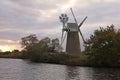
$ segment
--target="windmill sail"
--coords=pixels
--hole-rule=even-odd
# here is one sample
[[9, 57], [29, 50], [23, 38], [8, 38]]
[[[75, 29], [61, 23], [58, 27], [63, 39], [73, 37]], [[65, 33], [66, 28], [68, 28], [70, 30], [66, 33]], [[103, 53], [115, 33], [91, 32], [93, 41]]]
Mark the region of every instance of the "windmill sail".
[[72, 8], [70, 8], [71, 11], [74, 19], [77, 25], [78, 25], [78, 23], [74, 14]]
[[78, 27], [80, 28], [84, 22], [87, 18], [87, 15], [79, 25]]
[[86, 42], [79, 28], [79, 32], [84, 43]]
[[83, 41], [85, 42], [85, 40], [80, 29], [80, 28], [84, 22], [87, 18], [87, 15], [80, 24], [79, 26], [75, 16], [73, 11], [72, 8], [70, 8], [71, 12], [76, 23], [78, 27], [78, 30], [81, 36]]
[[86, 42], [84, 38], [80, 29], [80, 28], [87, 18], [87, 15], [83, 20], [78, 27], [79, 28], [79, 32], [81, 36], [84, 43]]

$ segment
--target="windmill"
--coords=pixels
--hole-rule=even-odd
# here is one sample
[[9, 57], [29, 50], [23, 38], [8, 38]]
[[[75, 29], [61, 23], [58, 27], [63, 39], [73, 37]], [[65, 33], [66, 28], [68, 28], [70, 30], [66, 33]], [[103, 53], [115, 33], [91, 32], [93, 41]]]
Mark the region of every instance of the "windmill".
[[68, 23], [68, 19], [69, 19], [67, 15], [68, 14], [61, 14], [61, 16], [59, 16], [60, 20], [63, 24], [62, 32], [61, 41], [61, 45], [62, 45], [66, 37], [67, 37], [66, 44], [66, 52], [69, 53], [80, 54], [81, 52], [80, 44], [79, 35], [79, 33], [84, 43], [85, 41], [85, 40], [81, 32], [80, 28], [84, 22], [87, 18], [87, 15], [79, 25], [78, 23], [73, 12], [72, 8], [70, 8], [72, 14], [75, 22], [73, 23]]

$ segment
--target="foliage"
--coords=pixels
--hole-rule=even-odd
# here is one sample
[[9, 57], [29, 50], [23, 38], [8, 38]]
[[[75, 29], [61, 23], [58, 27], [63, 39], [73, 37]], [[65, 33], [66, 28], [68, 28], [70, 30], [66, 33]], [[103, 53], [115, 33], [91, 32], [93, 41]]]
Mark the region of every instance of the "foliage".
[[14, 53], [20, 53], [20, 51], [16, 49], [15, 49], [11, 52]]
[[89, 55], [88, 63], [92, 65], [95, 64], [93, 65], [106, 66], [112, 66], [116, 65], [120, 63], [120, 49], [119, 51], [120, 47], [120, 30], [116, 30], [114, 27], [114, 25], [110, 25], [112, 26], [107, 26], [107, 28], [105, 28], [105, 29], [101, 27], [100, 30], [95, 30], [94, 34], [90, 36], [90, 37], [86, 42], [85, 47], [85, 51], [87, 55]]
[[20, 42], [23, 48], [26, 48], [33, 45], [33, 44], [38, 43], [38, 40], [35, 34], [31, 34], [31, 35], [21, 38], [21, 42]]
[[[10, 52], [10, 51], [2, 52], [2, 53], [0, 53], [0, 58], [22, 58], [22, 56], [21, 56], [21, 52], [18, 52], [18, 50], [15, 50], [16, 51]], [[17, 51], [17, 52], [16, 52]]]
[[22, 43], [26, 43], [28, 44], [24, 44], [25, 48], [24, 50], [23, 48], [22, 55], [23, 55], [22, 58], [26, 58], [32, 60], [30, 61], [39, 62], [44, 62], [62, 64], [66, 64], [68, 63], [73, 64], [73, 62], [77, 62], [77, 64], [80, 60], [80, 59], [78, 60], [79, 57], [75, 56], [76, 55], [71, 55], [63, 53], [57, 53], [61, 48], [59, 42], [59, 41], [57, 38], [53, 39], [48, 38], [50, 37], [46, 37], [40, 40], [37, 40], [35, 43], [30, 40], [32, 39], [27, 37], [29, 36], [23, 38], [20, 40], [24, 42]]
[[24, 49], [25, 50], [29, 50], [27, 49], [33, 46], [35, 46], [35, 44], [41, 45], [42, 47], [47, 48], [45, 49], [49, 52], [56, 52], [62, 50], [62, 48], [60, 44], [59, 43], [59, 39], [58, 38], [52, 39], [51, 39], [48, 37], [42, 38], [44, 39], [38, 40], [38, 39], [35, 34], [31, 34], [31, 35], [24, 37], [21, 38], [21, 42], [20, 42], [22, 46]]
[[57, 52], [59, 49], [60, 43], [59, 45], [59, 40], [56, 38], [51, 40], [49, 37], [46, 37], [40, 40], [37, 39], [36, 35], [31, 35], [21, 38], [21, 43], [23, 47], [24, 45], [24, 48], [22, 52], [23, 58], [27, 58], [32, 60], [33, 61], [38, 61], [44, 58], [42, 57], [40, 56], [45, 56], [45, 53], [53, 52]]
[[39, 43], [34, 44], [34, 45], [29, 47], [28, 49], [27, 47], [27, 51], [29, 59], [33, 60], [31, 61], [35, 61], [39, 60], [41, 55], [48, 51], [48, 48], [46, 44], [40, 41]]
[[59, 43], [59, 39], [57, 38], [51, 40], [50, 48], [50, 52], [58, 52], [62, 51], [62, 48], [60, 44]]

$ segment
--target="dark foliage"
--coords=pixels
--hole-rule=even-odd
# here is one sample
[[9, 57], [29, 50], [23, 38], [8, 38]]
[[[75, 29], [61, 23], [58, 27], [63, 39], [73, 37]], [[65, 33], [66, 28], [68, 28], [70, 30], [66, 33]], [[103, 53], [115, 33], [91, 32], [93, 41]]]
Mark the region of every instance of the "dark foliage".
[[89, 57], [88, 62], [88, 64], [92, 65], [105, 66], [115, 66], [120, 64], [120, 30], [116, 30], [114, 27], [114, 25], [110, 25], [112, 26], [109, 26], [106, 28], [105, 29], [101, 27], [100, 30], [95, 30], [94, 34], [90, 36], [90, 37], [86, 42], [85, 47], [85, 51], [88, 56], [89, 56], [88, 59]]

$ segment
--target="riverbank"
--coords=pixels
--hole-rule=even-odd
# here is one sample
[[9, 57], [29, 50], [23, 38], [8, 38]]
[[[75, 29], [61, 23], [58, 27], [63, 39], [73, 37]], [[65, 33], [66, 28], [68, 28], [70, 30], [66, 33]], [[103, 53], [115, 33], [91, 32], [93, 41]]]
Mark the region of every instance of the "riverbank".
[[8, 58], [19, 59], [23, 59], [23, 58], [21, 54], [9, 54], [11, 53], [8, 54], [0, 53], [0, 58]]
[[32, 62], [39, 63], [43, 63], [58, 64], [64, 65], [75, 66], [82, 66], [87, 67], [85, 66], [90, 67], [120, 67], [120, 64], [116, 65], [112, 64], [114, 65], [110, 64], [112, 65], [104, 65], [92, 64], [90, 63], [88, 58], [87, 55], [83, 54], [79, 55], [75, 55], [63, 53], [44, 53], [43, 55], [43, 53], [39, 55], [35, 55], [31, 57], [26, 57], [22, 55], [18, 54], [20, 55], [1, 55], [0, 53], [0, 58], [6, 58], [21, 59], [26, 59], [31, 61]]
[[23, 54], [0, 54], [0, 58], [6, 58], [21, 59], [26, 59], [32, 61], [30, 62], [42, 63], [46, 63], [59, 64], [76, 66], [79, 65], [83, 65], [85, 63], [86, 57], [86, 56], [82, 54], [83, 55], [75, 55], [63, 53], [42, 53], [38, 55], [39, 54], [35, 54], [31, 56], [29, 56], [25, 53], [21, 53]]

